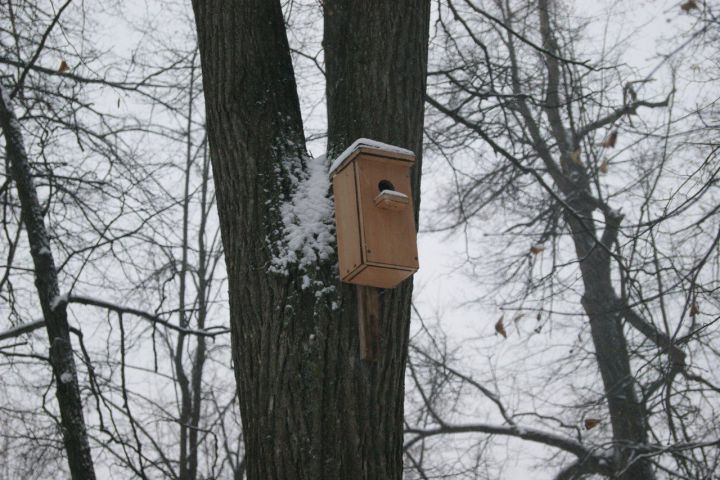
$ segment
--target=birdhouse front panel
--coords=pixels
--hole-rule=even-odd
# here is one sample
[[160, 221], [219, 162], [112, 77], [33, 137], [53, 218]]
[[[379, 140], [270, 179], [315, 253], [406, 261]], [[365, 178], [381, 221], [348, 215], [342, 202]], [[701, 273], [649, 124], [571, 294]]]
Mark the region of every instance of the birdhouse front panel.
[[[357, 162], [357, 171], [360, 211], [363, 218], [363, 230], [366, 258], [369, 263], [392, 265], [405, 269], [417, 270], [417, 258], [416, 233], [410, 179], [410, 164], [399, 161], [389, 161], [385, 158], [367, 155]], [[407, 200], [403, 208], [388, 208], [374, 201], [384, 192], [400, 193], [404, 196], [392, 195]], [[393, 201], [390, 196], [388, 201]]]
[[381, 288], [393, 288], [416, 271], [419, 266], [418, 261], [415, 224], [410, 175], [410, 171], [415, 159], [411, 152], [364, 139], [360, 139], [337, 159], [331, 171], [333, 183], [340, 276], [344, 282]]

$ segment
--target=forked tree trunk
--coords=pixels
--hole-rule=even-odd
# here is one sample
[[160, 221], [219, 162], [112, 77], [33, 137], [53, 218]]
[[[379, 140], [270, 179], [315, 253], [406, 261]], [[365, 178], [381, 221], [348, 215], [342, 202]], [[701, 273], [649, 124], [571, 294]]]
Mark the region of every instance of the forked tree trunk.
[[57, 273], [43, 216], [19, 124], [7, 96], [0, 84], [0, 125], [4, 133], [7, 159], [17, 188], [23, 222], [25, 226], [34, 266], [36, 288], [50, 344], [49, 357], [56, 385], [56, 397], [58, 401], [63, 439], [72, 480], [94, 480], [95, 474], [85, 425], [76, 369], [67, 319], [66, 303], [60, 296]]
[[[229, 285], [233, 351], [250, 479], [401, 479], [402, 471], [403, 386], [409, 324], [410, 282], [382, 296], [381, 345], [377, 363], [364, 363], [359, 356], [355, 290], [338, 284], [333, 260], [321, 265], [315, 277], [336, 289], [334, 294], [317, 296], [314, 287], [302, 289], [302, 272], [291, 266], [287, 275], [269, 273], [273, 244], [283, 232], [278, 205], [293, 192], [293, 179], [306, 165], [303, 128], [293, 71], [280, 3], [276, 0], [197, 0], [193, 1], [201, 54], [209, 136]], [[361, 135], [421, 152], [422, 127], [429, 20], [429, 1], [356, 1], [325, 0], [326, 47], [330, 148], [334, 152]]]

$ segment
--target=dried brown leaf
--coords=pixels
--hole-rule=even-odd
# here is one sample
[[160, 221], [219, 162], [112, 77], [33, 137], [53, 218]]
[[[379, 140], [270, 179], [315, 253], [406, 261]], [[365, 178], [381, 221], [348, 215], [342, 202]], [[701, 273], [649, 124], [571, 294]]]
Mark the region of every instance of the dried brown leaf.
[[582, 165], [581, 157], [580, 156], [581, 152], [580, 148], [576, 149], [570, 154], [570, 158], [575, 164]]
[[604, 141], [600, 143], [600, 146], [604, 148], [611, 148], [615, 147], [617, 140], [618, 134], [618, 130], [613, 130]]
[[597, 426], [601, 423], [601, 419], [591, 418], [586, 418], [584, 421], [584, 425], [586, 430], [589, 430], [596, 427]]
[[503, 321], [504, 317], [505, 316], [501, 316], [499, 320], [497, 321], [495, 325], [495, 332], [501, 335], [505, 338], [507, 338], [507, 333], [505, 329]]
[[533, 255], [537, 255], [545, 250], [545, 246], [542, 244], [535, 244], [530, 247], [530, 251]]
[[689, 13], [691, 10], [699, 8], [697, 4], [696, 0], [688, 0], [684, 3], [680, 7], [684, 12]]
[[604, 173], [602, 174], [607, 174], [608, 170], [609, 163], [607, 159], [604, 159], [598, 168], [599, 172]]

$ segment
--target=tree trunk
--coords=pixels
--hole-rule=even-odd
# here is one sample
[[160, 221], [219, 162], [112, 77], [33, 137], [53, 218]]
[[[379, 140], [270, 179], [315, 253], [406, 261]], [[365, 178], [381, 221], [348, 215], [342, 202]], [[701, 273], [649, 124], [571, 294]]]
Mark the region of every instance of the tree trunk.
[[[196, 301], [197, 305], [197, 329], [205, 329], [210, 299], [209, 294], [210, 283], [212, 278], [211, 256], [205, 241], [206, 229], [210, 210], [209, 206], [212, 202], [209, 198], [210, 167], [207, 152], [203, 156], [201, 192], [200, 206], [201, 216], [198, 232], [198, 248], [197, 287]], [[191, 428], [189, 436], [189, 447], [190, 451], [189, 466], [189, 471], [191, 478], [195, 478], [197, 474], [200, 441], [199, 437], [203, 398], [203, 382], [204, 366], [207, 359], [207, 352], [206, 339], [199, 335], [196, 339], [196, 346], [192, 365], [191, 382], [191, 388], [193, 400], [190, 422]]]
[[[570, 227], [584, 285], [582, 304], [589, 318], [592, 338], [608, 404], [615, 445], [616, 464], [619, 469], [618, 477], [622, 480], [654, 480], [654, 474], [648, 460], [633, 459], [632, 445], [646, 443], [647, 437], [644, 409], [635, 392], [626, 340], [622, 327], [621, 316], [612, 283], [609, 249], [613, 246], [622, 217], [607, 208], [603, 211], [607, 225], [599, 241], [592, 214], [600, 202], [592, 197], [589, 177], [585, 167], [572, 160], [574, 152], [580, 153], [580, 139], [575, 131], [565, 128], [562, 117], [563, 103], [560, 96], [561, 68], [558, 58], [552, 55], [545, 55], [547, 70], [547, 88], [544, 108], [554, 139], [560, 150], [561, 175], [555, 167], [554, 179], [574, 212], [565, 211], [565, 217]], [[538, 0], [539, 23], [543, 46], [550, 52], [559, 52], [550, 20], [550, 0]]]
[[417, 154], [418, 159], [413, 171], [413, 189], [416, 214], [419, 203], [421, 162], [427, 59], [427, 43], [429, 24], [429, 2], [421, 0], [407, 0], [388, 2], [376, 1], [326, 0], [325, 5], [325, 26], [324, 47], [327, 75], [328, 131], [329, 152], [337, 153], [359, 137], [365, 137], [408, 148]]
[[[589, 318], [592, 338], [608, 404], [616, 453], [616, 465], [621, 469], [617, 478], [624, 480], [651, 480], [655, 478], [651, 465], [646, 459], [633, 459], [633, 445], [647, 444], [647, 429], [645, 411], [635, 392], [634, 377], [631, 371], [627, 344], [621, 321], [622, 313], [611, 280], [611, 258], [607, 250], [597, 243], [596, 229], [590, 220], [581, 221], [568, 213], [566, 217], [571, 228], [584, 284], [582, 304]], [[583, 219], [592, 219], [591, 211], [578, 209], [577, 211]], [[613, 229], [618, 227], [608, 220], [606, 228]], [[606, 248], [612, 248], [611, 244], [607, 242]], [[607, 232], [603, 237], [613, 234]]]
[[[365, 363], [359, 359], [355, 290], [339, 285], [334, 260], [319, 263], [313, 278], [323, 286], [334, 285], [334, 294], [322, 294], [314, 287], [303, 288], [301, 269], [291, 265], [287, 274], [271, 274], [272, 248], [283, 228], [278, 205], [293, 193], [295, 179], [308, 167], [300, 109], [281, 8], [278, 1], [258, 0], [235, 1], [195, 0], [194, 5], [202, 62], [209, 138], [229, 283], [233, 352], [247, 456], [247, 470], [249, 479], [401, 479], [402, 471], [403, 386], [409, 322], [410, 282], [383, 295], [380, 352], [376, 363]], [[427, 1], [355, 2], [325, 1], [329, 127], [331, 151], [336, 151], [359, 136], [373, 137], [421, 152], [429, 5]]]
[[[190, 319], [186, 307], [187, 277], [189, 268], [188, 263], [188, 253], [191, 247], [189, 241], [190, 214], [189, 210], [191, 201], [190, 182], [193, 172], [193, 141], [192, 137], [195, 73], [194, 54], [191, 66], [188, 90], [188, 102], [186, 138], [186, 158], [184, 174], [184, 185], [182, 205], [182, 241], [179, 280], [179, 304], [178, 308], [179, 316], [179, 323], [182, 328], [189, 328]], [[195, 480], [196, 472], [193, 468], [197, 455], [196, 447], [190, 439], [197, 430], [191, 422], [193, 403], [193, 394], [183, 361], [186, 354], [185, 347], [186, 334], [178, 333], [174, 355], [175, 374], [180, 391], [180, 406], [179, 427], [180, 433], [179, 480]]]
[[56, 384], [56, 397], [58, 401], [64, 443], [71, 475], [73, 480], [93, 480], [95, 476], [91, 453], [86, 431], [76, 369], [72, 347], [66, 309], [67, 301], [60, 296], [57, 273], [50, 247], [49, 237], [45, 227], [42, 211], [32, 177], [32, 173], [24, 146], [21, 130], [6, 93], [0, 84], [0, 121], [5, 137], [7, 158], [17, 187], [22, 219], [25, 224], [34, 265], [36, 287], [50, 344], [49, 357]]

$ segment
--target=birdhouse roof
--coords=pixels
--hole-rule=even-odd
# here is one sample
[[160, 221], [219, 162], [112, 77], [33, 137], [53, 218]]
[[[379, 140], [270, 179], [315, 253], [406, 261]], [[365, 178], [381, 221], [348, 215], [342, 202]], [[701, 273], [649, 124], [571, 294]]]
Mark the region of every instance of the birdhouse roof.
[[364, 152], [395, 159], [411, 163], [415, 161], [415, 154], [410, 150], [396, 146], [365, 138], [360, 138], [355, 141], [336, 158], [332, 164], [329, 171], [330, 176], [340, 170], [360, 152]]

